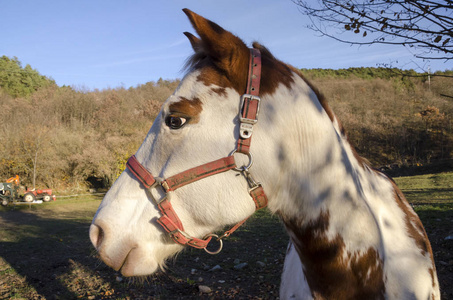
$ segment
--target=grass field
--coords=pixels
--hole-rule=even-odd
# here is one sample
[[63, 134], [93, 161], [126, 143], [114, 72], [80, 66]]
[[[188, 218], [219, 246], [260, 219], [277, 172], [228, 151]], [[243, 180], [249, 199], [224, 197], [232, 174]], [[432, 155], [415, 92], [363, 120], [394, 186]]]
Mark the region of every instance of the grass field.
[[[207, 299], [214, 298], [277, 299], [284, 254], [288, 238], [278, 219], [265, 211], [259, 212], [242, 228], [225, 241], [224, 250], [217, 256], [209, 256], [203, 251], [190, 249], [179, 255], [175, 261], [168, 263], [168, 271], [143, 279], [127, 279], [104, 265], [97, 257], [88, 239], [88, 229], [101, 198], [93, 196], [74, 199], [62, 199], [42, 205], [0, 208], [0, 299]], [[453, 299], [453, 241], [445, 238], [453, 233], [453, 172], [407, 177], [400, 177], [395, 180], [422, 219], [432, 244], [444, 299]], [[208, 294], [199, 294], [198, 285], [206, 285], [213, 290]], [[242, 262], [248, 263], [245, 268], [238, 270], [233, 267]], [[208, 271], [218, 264], [221, 270]]]

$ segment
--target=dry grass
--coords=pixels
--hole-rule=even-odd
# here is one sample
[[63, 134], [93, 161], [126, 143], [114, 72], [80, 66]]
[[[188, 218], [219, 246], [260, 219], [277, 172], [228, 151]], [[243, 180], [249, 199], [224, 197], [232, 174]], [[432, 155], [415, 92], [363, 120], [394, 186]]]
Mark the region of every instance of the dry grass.
[[[453, 151], [453, 132], [452, 128], [453, 102], [440, 94], [443, 93], [453, 95], [452, 84], [453, 78], [436, 78], [432, 80], [431, 91], [426, 84], [417, 79], [403, 81], [383, 79], [376, 79], [344, 78], [334, 79], [327, 77], [312, 80], [326, 96], [333, 109], [346, 128], [352, 144], [356, 146], [360, 154], [368, 158], [377, 166], [392, 164], [404, 165], [423, 164], [439, 159], [451, 158]], [[429, 120], [419, 114], [429, 107], [439, 108], [438, 114], [430, 116]]]

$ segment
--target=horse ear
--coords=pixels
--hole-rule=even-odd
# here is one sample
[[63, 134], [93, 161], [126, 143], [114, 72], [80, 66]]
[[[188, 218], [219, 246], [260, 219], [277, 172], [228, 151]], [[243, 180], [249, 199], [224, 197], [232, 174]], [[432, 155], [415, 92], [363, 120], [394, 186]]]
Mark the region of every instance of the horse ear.
[[184, 32], [184, 34], [189, 40], [193, 49], [196, 53], [202, 52], [203, 50], [202, 41], [192, 34], [188, 32]]
[[186, 34], [196, 52], [201, 50], [206, 55], [212, 58], [214, 63], [221, 69], [229, 75], [231, 81], [232, 78], [246, 81], [248, 61], [250, 53], [248, 48], [243, 41], [231, 33], [225, 30], [215, 23], [198, 15], [188, 9], [183, 9], [184, 12], [188, 17], [192, 25], [202, 40], [195, 37], [191, 34]]

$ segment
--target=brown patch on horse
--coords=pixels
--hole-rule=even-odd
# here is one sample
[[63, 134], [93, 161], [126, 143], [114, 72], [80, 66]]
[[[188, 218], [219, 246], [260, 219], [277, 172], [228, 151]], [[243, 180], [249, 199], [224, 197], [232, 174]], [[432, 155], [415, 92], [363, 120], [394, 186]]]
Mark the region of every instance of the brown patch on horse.
[[310, 222], [306, 225], [301, 225], [301, 220], [291, 219], [286, 219], [282, 216], [283, 221], [286, 227], [291, 234], [292, 242], [294, 243], [304, 267], [303, 271], [315, 299], [383, 299], [385, 290], [383, 270], [383, 263], [376, 249], [370, 247], [365, 252], [345, 253], [345, 244], [343, 238], [339, 235], [330, 240], [327, 236], [330, 216], [328, 212], [322, 212], [318, 218]]
[[191, 123], [198, 123], [199, 119], [199, 116], [202, 110], [202, 104], [201, 100], [197, 98], [189, 99], [182, 97], [180, 97], [181, 100], [177, 102], [171, 103], [169, 107], [170, 113], [171, 114], [184, 117], [189, 117]]
[[[250, 56], [248, 48], [246, 55], [230, 56], [228, 65], [235, 67], [237, 69], [227, 71], [220, 69], [213, 59], [208, 56], [204, 56], [197, 54], [193, 56], [191, 64], [197, 69], [201, 70], [201, 73], [197, 79], [208, 86], [212, 84], [226, 88], [234, 88], [239, 95], [245, 93], [248, 73], [248, 67]], [[262, 62], [262, 68], [260, 88], [260, 95], [261, 97], [267, 94], [273, 94], [280, 84], [282, 84], [289, 88], [291, 83], [294, 82], [293, 73], [293, 68], [278, 60], [264, 47], [254, 42], [254, 48], [260, 49]]]
[[[224, 95], [226, 88], [232, 88], [238, 91], [238, 87], [236, 87], [231, 83], [229, 79], [224, 72], [221, 71], [213, 64], [208, 61], [206, 61], [204, 65], [199, 64], [197, 68], [200, 68], [201, 73], [197, 76], [197, 81], [203, 82], [204, 85], [208, 86], [212, 85], [216, 85], [218, 87], [211, 90], [215, 93], [218, 91], [219, 95]], [[244, 85], [245, 87], [245, 82]]]
[[226, 96], [226, 89], [222, 87], [220, 87], [212, 89], [212, 92], [220, 96]]
[[408, 234], [414, 241], [416, 245], [420, 250], [421, 254], [424, 255], [429, 254], [432, 264], [432, 268], [428, 269], [431, 275], [432, 281], [432, 286], [435, 287], [435, 264], [433, 256], [432, 248], [425, 230], [420, 219], [413, 209], [410, 206], [404, 195], [393, 180], [390, 181], [394, 190], [394, 197], [396, 202], [399, 207], [403, 212], [405, 216], [405, 220], [406, 228]]

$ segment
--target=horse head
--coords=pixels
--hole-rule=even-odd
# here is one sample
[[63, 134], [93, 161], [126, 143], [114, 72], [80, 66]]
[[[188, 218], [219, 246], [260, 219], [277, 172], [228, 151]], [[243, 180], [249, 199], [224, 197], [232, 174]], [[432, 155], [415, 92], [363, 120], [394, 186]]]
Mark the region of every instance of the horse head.
[[[249, 188], [256, 182], [251, 177], [251, 171], [270, 193], [278, 180], [279, 151], [268, 141], [275, 137], [276, 130], [270, 128], [278, 123], [287, 124], [283, 116], [271, 123], [254, 129], [252, 151], [236, 151], [241, 129], [241, 119], [238, 113], [244, 106], [244, 100], [240, 98], [246, 92], [251, 52], [243, 41], [218, 25], [186, 9], [185, 12], [200, 38], [185, 32], [195, 52], [187, 64], [188, 71], [175, 91], [163, 105], [143, 143], [126, 169], [115, 182], [101, 203], [90, 229], [90, 239], [106, 264], [128, 276], [150, 274], [163, 265], [165, 260], [181, 250], [183, 246], [173, 241], [161, 224], [162, 208], [156, 204], [165, 198], [171, 206], [171, 214], [177, 215], [175, 222], [184, 227], [181, 238], [192, 237], [201, 242], [210, 240], [209, 234], [227, 225], [239, 223], [251, 215], [259, 205], [253, 202]], [[233, 165], [224, 172], [195, 181], [180, 188], [163, 191], [137, 179], [142, 168], [151, 179], [161, 182], [158, 178], [168, 178], [197, 166], [204, 165], [220, 158], [231, 158]], [[287, 87], [292, 81], [292, 68], [278, 61], [263, 47], [255, 42], [254, 47], [261, 53], [262, 77], [260, 96], [272, 95], [281, 83]], [[275, 114], [271, 117], [273, 108], [271, 102], [261, 106], [260, 119], [276, 118]], [[245, 133], [251, 135], [251, 125]], [[134, 162], [137, 166], [134, 172]]]

